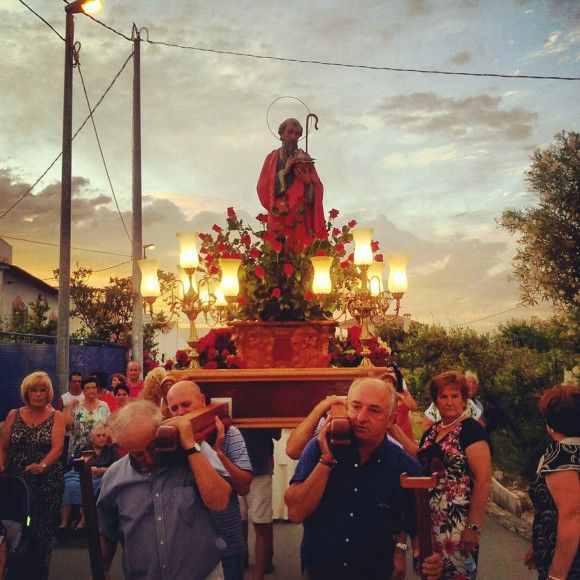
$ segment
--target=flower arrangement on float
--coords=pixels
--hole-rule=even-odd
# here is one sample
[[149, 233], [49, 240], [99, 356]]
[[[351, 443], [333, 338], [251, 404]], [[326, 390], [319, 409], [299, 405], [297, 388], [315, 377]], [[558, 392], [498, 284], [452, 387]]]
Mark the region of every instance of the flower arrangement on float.
[[[359, 366], [363, 358], [363, 346], [360, 339], [362, 327], [354, 325], [348, 329], [346, 338], [336, 338], [331, 342], [330, 349], [330, 365], [336, 367], [355, 367]], [[373, 365], [379, 367], [388, 366], [391, 360], [391, 348], [379, 337], [371, 337], [368, 341], [366, 345], [370, 352], [369, 358]]]
[[[234, 317], [239, 320], [256, 320], [281, 322], [322, 320], [330, 318], [339, 305], [341, 288], [351, 288], [358, 283], [354, 254], [347, 252], [347, 247], [353, 240], [352, 229], [358, 224], [354, 219], [341, 226], [334, 224], [340, 213], [335, 209], [330, 210], [324, 229], [315, 235], [296, 235], [291, 223], [285, 224], [283, 208], [277, 207], [276, 215], [281, 226], [275, 229], [267, 229], [268, 216], [260, 213], [256, 218], [262, 229], [254, 229], [240, 218], [231, 206], [227, 211], [226, 227], [213, 224], [211, 233], [200, 233], [201, 247], [199, 251], [201, 263], [209, 276], [218, 277], [224, 263], [231, 259], [241, 260], [239, 272], [240, 291], [236, 299]], [[322, 297], [313, 292], [313, 258], [327, 258], [330, 265], [331, 291]], [[375, 262], [383, 262], [378, 242], [372, 241]]]

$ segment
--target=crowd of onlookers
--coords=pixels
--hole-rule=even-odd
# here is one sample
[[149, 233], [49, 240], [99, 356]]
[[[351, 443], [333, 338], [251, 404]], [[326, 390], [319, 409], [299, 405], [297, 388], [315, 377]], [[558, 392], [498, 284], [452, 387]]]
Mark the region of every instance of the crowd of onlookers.
[[[94, 372], [86, 376], [72, 371], [67, 391], [53, 408], [53, 388], [48, 374], [38, 371], [26, 376], [21, 387], [23, 406], [8, 413], [0, 437], [0, 472], [23, 479], [35, 501], [27, 552], [8, 572], [10, 578], [28, 579], [47, 578], [54, 535], [81, 533], [86, 524], [79, 474], [73, 468], [73, 460], [89, 452], [105, 569], [110, 567], [119, 540], [123, 547], [123, 567], [126, 577], [243, 579], [248, 562], [248, 520], [255, 531], [255, 578], [273, 572], [272, 484], [274, 440], [280, 438], [280, 429], [238, 429], [215, 418], [215, 435], [198, 442], [188, 415], [207, 405], [201, 389], [185, 372], [178, 379], [159, 366], [142, 379], [139, 363], [130, 361], [125, 375]], [[415, 569], [428, 578], [475, 578], [485, 508], [491, 484], [491, 452], [475, 373], [450, 371], [434, 376], [426, 386], [433, 403], [422, 414], [422, 426], [410, 418], [418, 407], [395, 364], [382, 377], [360, 377], [351, 384], [347, 397], [331, 396], [320, 402], [291, 434], [286, 445], [286, 454], [299, 461], [285, 496], [290, 520], [305, 525], [300, 557], [305, 577], [313, 579], [405, 577], [407, 551], [413, 555]], [[530, 490], [536, 512], [533, 546], [526, 558], [525, 565], [537, 567], [540, 579], [580, 578], [579, 536], [580, 532], [580, 388], [558, 385], [546, 391], [540, 402], [550, 440]], [[429, 495], [430, 522], [417, 522], [412, 491], [401, 486], [400, 475], [437, 477]], [[0, 573], [14, 542], [10, 524], [0, 516]], [[161, 425], [175, 429], [176, 451], [161, 450], [157, 433]], [[417, 533], [422, 524], [433, 538], [434, 554], [420, 554]], [[351, 445], [338, 445], [335, 430], [340, 423], [338, 417], [347, 417]]]

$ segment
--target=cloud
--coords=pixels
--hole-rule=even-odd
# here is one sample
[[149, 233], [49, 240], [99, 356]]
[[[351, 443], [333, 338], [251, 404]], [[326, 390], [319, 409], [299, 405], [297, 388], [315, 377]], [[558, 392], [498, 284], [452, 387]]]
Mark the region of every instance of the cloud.
[[463, 52], [456, 53], [450, 60], [451, 63], [457, 65], [465, 65], [473, 61], [473, 57], [471, 51], [461, 51]]
[[474, 139], [476, 131], [478, 139], [494, 140], [502, 137], [511, 141], [523, 141], [531, 136], [533, 127], [538, 118], [538, 114], [519, 107], [503, 109], [503, 97], [486, 94], [474, 96], [457, 98], [443, 96], [433, 92], [421, 92], [385, 98], [383, 103], [375, 109], [375, 113], [382, 118], [385, 125], [395, 124], [403, 131], [426, 134], [433, 133], [451, 134], [456, 138], [465, 138]]
[[552, 55], [559, 55], [571, 51], [574, 47], [580, 43], [580, 25], [577, 25], [576, 28], [566, 32], [559, 30], [552, 31], [545, 40], [541, 48], [538, 49], [531, 54], [531, 58], [541, 58]]

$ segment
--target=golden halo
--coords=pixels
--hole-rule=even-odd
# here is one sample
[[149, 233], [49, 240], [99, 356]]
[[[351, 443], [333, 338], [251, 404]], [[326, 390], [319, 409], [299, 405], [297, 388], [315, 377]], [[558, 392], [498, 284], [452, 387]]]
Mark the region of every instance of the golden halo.
[[[272, 131], [270, 124], [269, 118], [269, 114], [272, 107], [277, 101], [284, 99], [292, 99], [297, 101], [301, 103], [305, 108], [309, 115], [311, 112], [307, 105], [300, 99], [294, 96], [286, 95], [287, 96], [282, 96], [275, 99], [271, 102], [267, 110], [266, 117], [267, 126], [269, 130], [274, 137], [279, 140], [280, 138], [277, 131], [276, 132]], [[300, 141], [306, 138], [304, 134], [299, 140]]]

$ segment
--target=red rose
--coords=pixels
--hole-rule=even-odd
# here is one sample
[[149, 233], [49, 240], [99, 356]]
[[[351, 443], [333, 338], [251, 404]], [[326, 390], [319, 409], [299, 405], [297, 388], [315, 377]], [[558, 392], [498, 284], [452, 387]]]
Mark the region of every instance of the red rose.
[[268, 215], [266, 214], [261, 213], [256, 216], [257, 221], [261, 223], [266, 224], [268, 221]]
[[237, 218], [237, 216], [233, 207], [228, 207], [227, 210], [227, 218], [231, 220], [236, 220]]
[[330, 219], [334, 219], [339, 216], [339, 211], [336, 209], [332, 209], [329, 211], [329, 215]]
[[173, 360], [169, 359], [168, 358], [165, 362], [164, 366], [167, 371], [170, 371], [173, 367]]
[[226, 248], [225, 244], [221, 243], [218, 243], [216, 247], [217, 251], [221, 253], [223, 253], [226, 249]]
[[342, 244], [337, 244], [335, 247], [335, 249], [336, 253], [340, 256], [344, 255], [345, 251], [344, 245]]
[[382, 262], [384, 261], [384, 257], [383, 254], [378, 254], [375, 256], [375, 260], [378, 262]]
[[249, 234], [246, 233], [241, 236], [241, 241], [245, 246], [249, 246], [251, 242], [251, 238]]
[[283, 266], [283, 270], [287, 277], [291, 276], [294, 272], [294, 268], [293, 265], [289, 263], [285, 263]]
[[212, 230], [216, 232], [216, 233], [220, 233], [222, 230], [222, 229], [219, 225], [215, 224], [212, 226]]
[[209, 360], [204, 366], [203, 364], [203, 368], [208, 369], [217, 369], [218, 367], [217, 361], [213, 360]]
[[209, 347], [207, 351], [207, 356], [208, 360], [212, 360], [216, 359], [218, 354], [217, 350], [213, 347]]
[[277, 287], [272, 290], [271, 295], [272, 298], [276, 298], [277, 299], [281, 297], [281, 289], [278, 287]]
[[257, 277], [263, 278], [265, 275], [265, 271], [263, 267], [259, 265], [258, 264], [255, 268], [255, 273]]
[[316, 237], [316, 239], [323, 241], [327, 240], [328, 238], [328, 232], [324, 229], [317, 232]]
[[256, 259], [260, 257], [260, 251], [256, 248], [254, 247], [255, 248], [251, 248], [247, 255], [251, 258]]
[[248, 304], [248, 298], [244, 296], [239, 296], [237, 299], [237, 303], [240, 305], [244, 305]]
[[209, 268], [208, 273], [211, 275], [217, 275], [219, 272], [219, 268], [217, 267], [219, 266], [213, 265]]
[[321, 249], [320, 249], [316, 251], [315, 256], [326, 256], [326, 254], [325, 250]]
[[375, 240], [372, 240], [371, 243], [371, 248], [373, 253], [378, 251], [379, 249], [379, 242]]
[[356, 220], [352, 220], [348, 222], [348, 227], [352, 229], [353, 228], [357, 225], [357, 221]]
[[272, 250], [273, 249], [276, 253], [280, 253], [281, 252], [283, 248], [283, 244], [280, 242], [276, 240], [271, 243]]
[[315, 300], [315, 294], [311, 291], [309, 290], [305, 292], [304, 297], [305, 300], [311, 302]]
[[338, 237], [340, 235], [341, 231], [339, 228], [334, 227], [332, 230], [332, 236], [334, 237]]
[[229, 349], [223, 348], [221, 352], [221, 355], [224, 359], [230, 355]]

